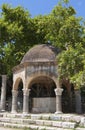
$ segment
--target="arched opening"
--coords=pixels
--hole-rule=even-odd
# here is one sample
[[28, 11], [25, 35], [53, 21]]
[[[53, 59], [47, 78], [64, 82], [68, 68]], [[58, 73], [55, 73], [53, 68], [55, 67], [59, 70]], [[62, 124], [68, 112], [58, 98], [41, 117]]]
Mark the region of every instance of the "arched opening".
[[22, 112], [23, 108], [23, 90], [22, 92], [23, 88], [23, 83], [21, 79], [18, 86], [18, 93], [17, 106], [17, 110], [18, 112]]
[[15, 83], [14, 85], [14, 89], [18, 91], [17, 100], [17, 110], [18, 112], [22, 112], [23, 108], [23, 82], [21, 78], [18, 78]]
[[56, 88], [56, 84], [55, 83], [50, 77], [44, 76], [40, 76], [35, 78], [31, 81], [30, 86], [30, 96], [29, 94], [30, 98], [29, 96], [30, 102], [29, 101], [30, 106], [29, 104], [30, 108], [29, 107], [30, 111], [31, 112], [55, 112], [56, 110], [56, 102], [54, 89]]

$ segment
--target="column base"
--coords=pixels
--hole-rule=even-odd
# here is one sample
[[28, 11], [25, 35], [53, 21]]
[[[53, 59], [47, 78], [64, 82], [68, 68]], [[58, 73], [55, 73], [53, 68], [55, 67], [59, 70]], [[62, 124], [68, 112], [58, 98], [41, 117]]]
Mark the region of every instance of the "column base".
[[62, 114], [64, 113], [60, 111], [56, 111], [58, 112], [55, 112], [55, 114]]
[[17, 114], [17, 111], [11, 111], [12, 114]]
[[23, 115], [28, 115], [28, 112], [23, 112]]
[[22, 115], [22, 117], [28, 117], [30, 114], [26, 112], [23, 112]]

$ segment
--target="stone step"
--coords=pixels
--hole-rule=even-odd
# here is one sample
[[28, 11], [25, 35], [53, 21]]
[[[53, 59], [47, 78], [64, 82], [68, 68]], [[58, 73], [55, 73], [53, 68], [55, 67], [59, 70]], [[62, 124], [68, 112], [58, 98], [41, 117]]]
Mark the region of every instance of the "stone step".
[[81, 115], [67, 114], [57, 114], [59, 115], [51, 114], [26, 114], [28, 115], [18, 114], [4, 113], [0, 113], [0, 126], [5, 127], [5, 126], [8, 127], [6, 126], [11, 127], [22, 128], [26, 127], [34, 130], [36, 129], [37, 130], [67, 130], [65, 129], [70, 130], [85, 130], [85, 128], [82, 127], [85, 127], [85, 117]]
[[28, 125], [20, 124], [16, 124], [6, 123], [0, 122], [0, 127], [4, 127], [15, 128], [23, 128], [21, 129], [26, 128], [28, 128], [34, 130], [73, 130], [71, 129], [60, 128], [54, 127], [43, 126], [35, 125]]
[[85, 117], [83, 117], [81, 118], [80, 127], [83, 128], [83, 126], [85, 130]]
[[75, 128], [77, 124], [76, 122], [69, 122], [65, 121], [61, 122], [63, 121], [57, 121], [47, 120], [43, 120], [29, 119], [15, 118], [8, 118], [4, 117], [6, 118], [0, 118], [0, 122], [9, 123], [14, 124], [12, 123], [20, 124], [24, 124], [25, 125], [30, 124], [34, 124], [44, 126], [50, 126], [64, 128]]
[[17, 114], [5, 113], [0, 113], [0, 117], [4, 117], [15, 118], [19, 118], [28, 119], [26, 118], [31, 119], [35, 120], [34, 119], [40, 120], [38, 119], [47, 120], [52, 120], [56, 121], [54, 120], [58, 121], [62, 121], [75, 122], [79, 123], [81, 120], [81, 118], [82, 116], [71, 114], [57, 114], [59, 115], [53, 114], [30, 114], [22, 115], [24, 114], [19, 114], [15, 113]]
[[85, 130], [85, 128], [76, 128], [76, 130]]
[[0, 118], [0, 122], [11, 123], [23, 124], [21, 123], [25, 124], [34, 124], [35, 122], [35, 120], [29, 119], [16, 118], [10, 118], [6, 117], [8, 118], [4, 117], [6, 118]]

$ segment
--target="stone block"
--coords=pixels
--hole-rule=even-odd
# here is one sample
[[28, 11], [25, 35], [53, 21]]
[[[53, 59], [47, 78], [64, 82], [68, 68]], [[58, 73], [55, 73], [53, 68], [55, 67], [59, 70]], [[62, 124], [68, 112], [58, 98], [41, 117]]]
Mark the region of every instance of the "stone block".
[[37, 125], [44, 125], [44, 124], [43, 120], [37, 120], [35, 121]]
[[35, 124], [35, 121], [31, 119], [23, 119], [23, 122], [21, 123], [28, 124]]
[[82, 117], [81, 120], [80, 125], [85, 126], [84, 123], [85, 125], [85, 117]]
[[65, 121], [70, 121], [71, 116], [69, 115], [64, 115], [63, 117], [62, 115], [62, 120]]
[[50, 98], [46, 97], [48, 98], [33, 98], [33, 105], [32, 112], [38, 113], [38, 112], [42, 113], [41, 112], [49, 113], [47, 112], [55, 112], [56, 110], [56, 98]]
[[40, 119], [43, 117], [40, 115], [32, 114], [31, 117], [31, 119], [35, 120]]
[[70, 122], [62, 122], [62, 127], [65, 128], [70, 128], [69, 123]]
[[43, 115], [42, 114], [42, 119], [45, 120], [50, 120], [50, 115], [49, 114], [45, 115], [47, 114]]
[[62, 122], [62, 128], [73, 128], [71, 129], [75, 128], [76, 124], [77, 123], [66, 122]]
[[38, 130], [39, 126], [35, 125], [30, 125], [29, 128]]
[[74, 122], [75, 123], [70, 123], [70, 127], [71, 129], [75, 128], [77, 124]]
[[45, 119], [44, 124], [46, 126], [52, 126], [52, 121], [46, 121]]
[[53, 121], [52, 124], [52, 126], [58, 127], [62, 127], [62, 122], [59, 121], [55, 122], [57, 121]]
[[38, 130], [45, 130], [46, 127], [44, 126], [39, 126]]
[[53, 120], [59, 121], [63, 118], [62, 117], [61, 115], [54, 115], [50, 116], [50, 119]]
[[79, 123], [81, 120], [81, 116], [77, 116], [73, 115], [74, 116], [70, 117], [70, 121], [73, 121]]
[[85, 130], [85, 128], [76, 128], [76, 130]]
[[46, 127], [46, 130], [58, 130], [56, 128], [50, 127]]

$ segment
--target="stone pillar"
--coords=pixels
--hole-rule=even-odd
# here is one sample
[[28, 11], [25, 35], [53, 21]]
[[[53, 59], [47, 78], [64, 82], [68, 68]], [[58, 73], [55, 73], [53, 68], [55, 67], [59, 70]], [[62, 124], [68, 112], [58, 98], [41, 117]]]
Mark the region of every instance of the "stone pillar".
[[17, 111], [17, 103], [18, 91], [16, 90], [12, 90], [12, 109], [11, 113], [16, 113]]
[[7, 76], [6, 75], [2, 75], [2, 82], [1, 95], [1, 111], [5, 111], [5, 107], [6, 99], [6, 84]]
[[23, 92], [23, 114], [28, 114], [29, 112], [29, 95], [30, 89], [24, 89]]
[[82, 113], [81, 106], [81, 94], [80, 90], [75, 90], [75, 101], [76, 109], [76, 113], [81, 114]]
[[59, 114], [62, 113], [62, 110], [61, 97], [63, 89], [59, 88], [57, 88], [55, 89], [56, 99], [56, 110], [55, 114]]

